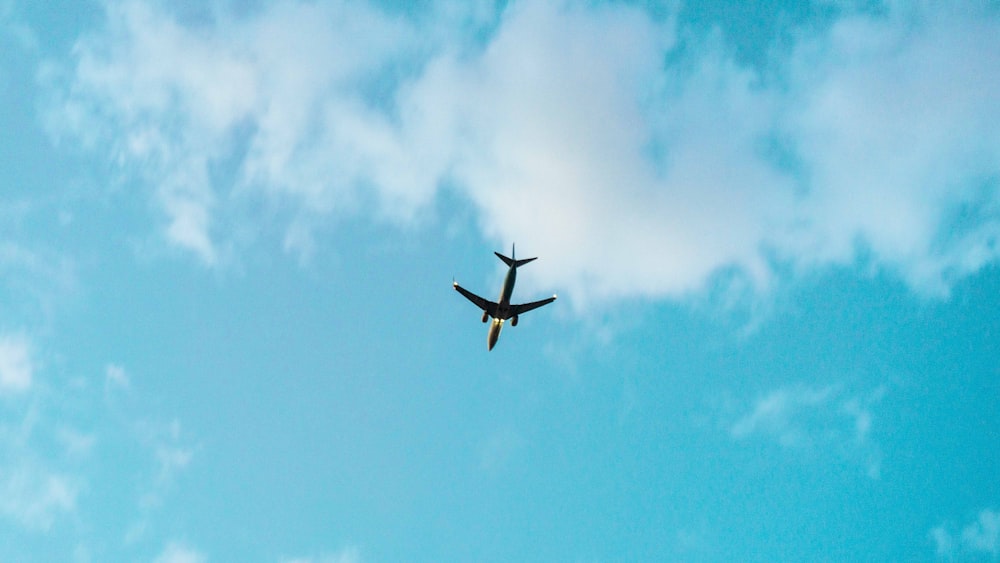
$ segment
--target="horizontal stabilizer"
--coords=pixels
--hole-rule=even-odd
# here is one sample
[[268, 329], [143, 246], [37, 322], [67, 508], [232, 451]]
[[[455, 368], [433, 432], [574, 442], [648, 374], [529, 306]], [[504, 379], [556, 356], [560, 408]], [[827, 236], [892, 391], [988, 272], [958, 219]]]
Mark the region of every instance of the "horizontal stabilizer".
[[516, 261], [497, 252], [495, 252], [496, 256], [509, 266], [516, 265], [517, 268], [532, 261], [537, 259], [537, 257], [530, 258], [526, 259], [516, 260]]

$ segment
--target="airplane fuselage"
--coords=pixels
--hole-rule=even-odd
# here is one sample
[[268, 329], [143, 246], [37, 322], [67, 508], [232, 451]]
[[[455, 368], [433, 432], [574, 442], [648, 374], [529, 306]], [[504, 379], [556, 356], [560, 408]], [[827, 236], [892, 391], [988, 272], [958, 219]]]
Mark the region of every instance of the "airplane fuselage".
[[505, 312], [510, 309], [510, 302], [516, 280], [516, 266], [511, 266], [507, 273], [499, 296], [498, 303], [499, 307], [498, 311]]
[[510, 266], [505, 278], [498, 300], [497, 316], [493, 318], [488, 331], [488, 350], [492, 350], [498, 340], [506, 318], [507, 318], [510, 308], [510, 301], [516, 280], [516, 264]]

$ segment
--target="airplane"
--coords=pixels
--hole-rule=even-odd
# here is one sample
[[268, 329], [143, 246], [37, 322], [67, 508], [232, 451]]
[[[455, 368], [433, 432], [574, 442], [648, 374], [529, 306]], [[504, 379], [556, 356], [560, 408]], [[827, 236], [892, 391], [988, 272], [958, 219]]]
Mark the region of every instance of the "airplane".
[[457, 282], [453, 281], [453, 288], [483, 310], [482, 322], [486, 323], [491, 316], [493, 319], [487, 336], [488, 351], [492, 350], [498, 340], [504, 322], [509, 319], [512, 326], [517, 326], [519, 315], [548, 304], [556, 300], [558, 296], [524, 304], [511, 304], [510, 300], [516, 279], [516, 268], [537, 259], [537, 257], [520, 260], [515, 259], [514, 247], [512, 244], [512, 253], [510, 259], [496, 251], [496, 256], [509, 266], [500, 294], [498, 302], [489, 301], [462, 288]]

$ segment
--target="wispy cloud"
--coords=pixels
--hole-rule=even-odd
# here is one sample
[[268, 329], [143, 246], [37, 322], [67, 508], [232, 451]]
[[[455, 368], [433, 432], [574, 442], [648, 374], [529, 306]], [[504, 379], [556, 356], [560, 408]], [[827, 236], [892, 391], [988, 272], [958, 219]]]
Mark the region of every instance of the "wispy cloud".
[[[81, 548], [81, 560], [87, 560], [87, 546], [102, 545], [102, 550], [131, 549], [163, 540], [157, 527], [165, 504], [179, 475], [191, 464], [196, 449], [188, 445], [178, 419], [164, 421], [145, 407], [123, 366], [111, 362], [102, 373], [60, 379], [43, 365], [36, 365], [31, 337], [21, 336], [0, 341], [0, 372], [11, 369], [6, 364], [21, 366], [23, 357], [31, 366], [30, 385], [15, 393], [3, 388], [4, 417], [0, 417], [0, 520], [8, 523], [6, 553], [18, 553], [20, 539], [28, 546], [40, 533], [58, 537], [67, 553], [75, 545]], [[108, 509], [133, 520], [128, 530], [111, 528], [94, 531], [89, 518]], [[124, 487], [132, 492], [114, 500], [93, 494], [107, 486]], [[186, 551], [167, 549], [164, 556], [179, 557]], [[10, 342], [16, 342], [14, 355], [3, 350]], [[19, 376], [12, 380], [22, 382], [27, 378]], [[113, 390], [115, 400], [107, 400]], [[114, 458], [115, 464], [103, 463]], [[20, 359], [8, 362], [10, 356]]]
[[1, 335], [0, 340], [0, 394], [25, 391], [31, 387], [34, 369], [30, 342], [24, 335]]
[[862, 463], [869, 477], [877, 480], [881, 472], [881, 452], [870, 436], [873, 422], [872, 407], [882, 399], [886, 390], [880, 387], [869, 395], [849, 396], [838, 386], [813, 387], [798, 385], [779, 388], [758, 399], [747, 414], [737, 419], [729, 428], [730, 435], [736, 440], [763, 439], [773, 440], [783, 448], [816, 451], [829, 450]]
[[[82, 38], [77, 46], [72, 91], [51, 121], [50, 128], [57, 137], [69, 132], [88, 144], [107, 141], [123, 171], [152, 186], [166, 218], [165, 235], [170, 242], [193, 253], [210, 266], [220, 259], [219, 232], [227, 211], [219, 201], [239, 205], [240, 196], [249, 190], [280, 208], [288, 197], [306, 213], [324, 213], [347, 204], [360, 183], [368, 181], [379, 159], [364, 152], [391, 135], [385, 122], [369, 109], [363, 89], [379, 89], [379, 72], [391, 78], [393, 62], [414, 50], [414, 26], [402, 24], [363, 3], [334, 2], [311, 4], [292, 2], [273, 2], [254, 15], [217, 21], [197, 30], [183, 25], [160, 3], [131, 0], [107, 3], [107, 28]], [[235, 152], [245, 155], [227, 184], [213, 181], [211, 171]]]
[[971, 523], [962, 529], [962, 545], [973, 551], [986, 553], [996, 556], [1000, 553], [1000, 512], [987, 509], [979, 513], [977, 521]]
[[179, 542], [170, 542], [158, 556], [154, 559], [154, 563], [203, 563], [207, 561], [207, 557], [199, 551]]
[[[0, 336], [0, 394], [15, 393], [15, 400], [5, 404], [4, 416], [0, 423], [0, 516], [8, 519], [29, 532], [50, 530], [59, 518], [75, 512], [78, 498], [85, 485], [85, 479], [75, 472], [74, 462], [86, 456], [93, 444], [94, 437], [61, 423], [55, 430], [46, 421], [42, 386], [34, 384], [35, 372], [31, 341], [26, 335]], [[47, 440], [59, 446], [55, 449], [42, 446]]]
[[136, 425], [136, 432], [140, 441], [144, 443], [151, 453], [154, 467], [147, 485], [139, 500], [140, 509], [145, 514], [150, 513], [161, 506], [164, 498], [174, 485], [177, 475], [189, 466], [194, 456], [195, 450], [182, 439], [181, 424], [179, 420], [175, 419], [167, 425], [157, 421], [141, 420]]
[[5, 323], [17, 322], [21, 326], [31, 329], [45, 328], [51, 321], [59, 304], [74, 291], [77, 285], [76, 265], [71, 258], [62, 253], [12, 241], [6, 231], [17, 231], [21, 223], [32, 218], [29, 210], [11, 211], [10, 207], [0, 202], [0, 216], [5, 219], [0, 237], [0, 286], [10, 298], [0, 302], [0, 311]]
[[[860, 13], [845, 7], [823, 27], [785, 30], [792, 41], [772, 54], [766, 71], [737, 62], [720, 36], [676, 31], [685, 23], [620, 3], [526, 1], [507, 3], [500, 13], [442, 2], [415, 16], [404, 16], [358, 2], [272, 2], [252, 13], [184, 24], [157, 1], [108, 2], [106, 27], [80, 39], [55, 112], [53, 132], [110, 147], [126, 172], [152, 187], [166, 219], [165, 238], [215, 265], [256, 201], [286, 222], [285, 247], [308, 253], [313, 221], [340, 212], [367, 209], [388, 220], [410, 222], [448, 185], [476, 208], [483, 233], [499, 241], [522, 240], [548, 259], [534, 270], [536, 283], [565, 288], [576, 304], [630, 296], [675, 297], [702, 290], [718, 279], [737, 279], [757, 292], [770, 287], [781, 272], [865, 262], [896, 273], [918, 292], [943, 296], [954, 282], [996, 260], [1000, 249], [1000, 136], [991, 124], [1000, 118], [995, 98], [1000, 88], [1000, 13], [980, 4], [887, 3], [883, 10]], [[469, 32], [442, 31], [441, 18], [473, 24]]]
[[34, 32], [17, 17], [14, 0], [0, 0], [0, 43], [7, 43], [9, 39], [16, 46], [25, 50], [32, 50], [37, 48], [38, 44], [38, 39]]
[[108, 364], [105, 369], [105, 391], [106, 393], [113, 389], [128, 389], [130, 386], [130, 379], [124, 367], [117, 364]]
[[929, 533], [929, 537], [934, 543], [937, 555], [941, 557], [951, 557], [958, 552], [989, 555], [995, 558], [1000, 554], [1000, 512], [990, 509], [983, 509], [978, 515], [976, 520], [965, 525], [957, 535], [949, 524], [942, 524], [932, 529]]
[[58, 517], [74, 511], [80, 490], [78, 479], [68, 474], [56, 472], [37, 462], [25, 460], [11, 464], [4, 464], [0, 469], [0, 514], [12, 519], [28, 530], [48, 531]]
[[730, 429], [732, 436], [739, 439], [756, 434], [762, 434], [774, 436], [782, 446], [795, 446], [803, 443], [805, 430], [794, 420], [810, 410], [828, 403], [835, 394], [835, 388], [831, 386], [813, 389], [805, 387], [783, 388], [775, 391], [758, 400], [750, 413], [738, 420]]
[[935, 546], [936, 555], [940, 557], [946, 557], [952, 555], [954, 548], [954, 541], [951, 534], [943, 525], [933, 528], [928, 534]]
[[1000, 117], [1000, 110], [989, 102], [1000, 90], [1000, 46], [992, 39], [1000, 28], [1000, 13], [969, 2], [934, 8], [892, 2], [885, 16], [848, 15], [839, 19], [821, 38], [801, 41], [790, 63], [794, 106], [783, 126], [805, 168], [805, 186], [809, 191], [799, 216], [803, 229], [798, 240], [810, 250], [796, 249], [798, 260], [850, 261], [857, 243], [865, 245], [877, 261], [899, 272], [914, 288], [927, 292], [945, 292], [950, 283], [997, 258], [997, 231], [1000, 226], [997, 157], [1000, 146], [1000, 137], [985, 124]]

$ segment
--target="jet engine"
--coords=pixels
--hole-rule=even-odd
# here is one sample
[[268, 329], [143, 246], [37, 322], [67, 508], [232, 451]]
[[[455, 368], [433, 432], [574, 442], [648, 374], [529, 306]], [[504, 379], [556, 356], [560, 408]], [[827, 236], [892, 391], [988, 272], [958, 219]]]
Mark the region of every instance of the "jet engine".
[[511, 325], [515, 327], [517, 326], [518, 322], [518, 317], [519, 316], [515, 315], [511, 318]]
[[483, 315], [482, 316], [482, 322], [485, 323], [487, 322], [489, 317], [488, 313], [484, 311]]

